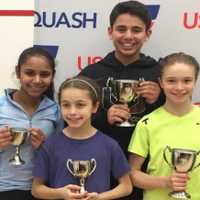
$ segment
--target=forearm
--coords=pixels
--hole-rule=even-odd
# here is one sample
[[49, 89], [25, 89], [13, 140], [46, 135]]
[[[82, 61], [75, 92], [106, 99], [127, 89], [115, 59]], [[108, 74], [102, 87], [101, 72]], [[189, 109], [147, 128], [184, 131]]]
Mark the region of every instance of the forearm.
[[132, 192], [132, 187], [133, 186], [129, 185], [120, 184], [113, 189], [99, 194], [98, 200], [107, 200], [116, 199], [127, 196]]
[[42, 199], [62, 199], [60, 189], [58, 188], [52, 188], [48, 187], [45, 185], [38, 185], [37, 187], [33, 187], [32, 190], [32, 195], [37, 198]]
[[135, 186], [136, 186], [143, 189], [151, 189], [160, 188], [164, 188], [168, 187], [169, 183], [169, 177], [161, 177], [157, 176], [149, 175], [141, 171], [137, 170], [132, 170], [131, 175], [131, 177]]

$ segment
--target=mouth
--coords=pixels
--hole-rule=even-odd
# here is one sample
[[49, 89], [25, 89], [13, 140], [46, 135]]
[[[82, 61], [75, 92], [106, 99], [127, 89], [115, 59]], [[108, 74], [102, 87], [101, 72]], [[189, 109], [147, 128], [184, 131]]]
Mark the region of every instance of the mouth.
[[68, 117], [67, 120], [71, 122], [76, 122], [80, 120], [82, 118], [72, 118]]
[[187, 93], [174, 93], [176, 94], [171, 94], [174, 96], [179, 98], [183, 97], [187, 95]]

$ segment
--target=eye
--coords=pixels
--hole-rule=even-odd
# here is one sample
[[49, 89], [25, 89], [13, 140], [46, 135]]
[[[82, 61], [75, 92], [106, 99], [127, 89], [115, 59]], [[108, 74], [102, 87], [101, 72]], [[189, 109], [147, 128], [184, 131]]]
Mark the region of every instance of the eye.
[[70, 105], [67, 103], [61, 103], [61, 107], [66, 108], [68, 108]]
[[192, 79], [185, 79], [184, 82], [186, 83], [190, 83], [194, 80]]
[[120, 26], [116, 28], [117, 31], [121, 33], [125, 32], [126, 31], [126, 27], [122, 26]]
[[139, 33], [143, 31], [144, 30], [139, 27], [134, 27], [133, 29], [132, 27], [132, 32], [135, 33]]
[[35, 74], [36, 73], [32, 70], [27, 70], [23, 72], [28, 76], [34, 76]]
[[51, 76], [51, 72], [47, 71], [43, 71], [45, 72], [41, 72], [40, 75], [41, 77], [46, 78], [50, 76]]
[[82, 108], [86, 106], [86, 104], [84, 103], [78, 103], [75, 105], [79, 108]]
[[170, 83], [175, 83], [177, 81], [174, 79], [168, 79], [167, 82]]

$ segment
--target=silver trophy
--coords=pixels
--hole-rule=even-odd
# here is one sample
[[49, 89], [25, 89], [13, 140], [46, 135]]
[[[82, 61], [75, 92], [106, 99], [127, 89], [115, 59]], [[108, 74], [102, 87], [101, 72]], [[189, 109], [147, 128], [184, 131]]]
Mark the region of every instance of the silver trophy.
[[24, 128], [12, 128], [10, 129], [12, 137], [12, 142], [10, 143], [16, 147], [15, 155], [14, 153], [13, 157], [9, 160], [9, 162], [11, 165], [15, 165], [16, 166], [25, 164], [25, 161], [23, 161], [20, 155], [20, 148], [21, 146], [24, 142], [27, 136], [28, 132], [28, 130]]
[[130, 112], [131, 116], [128, 120], [121, 123], [116, 124], [117, 126], [126, 127], [131, 127], [136, 125], [137, 121], [141, 118], [142, 114], [145, 110], [145, 106], [144, 99], [136, 93], [137, 88], [142, 81], [144, 81], [144, 79], [134, 80], [124, 80], [126, 79], [114, 80], [113, 78], [109, 78], [107, 82], [106, 87], [104, 87], [102, 92], [103, 94], [103, 106], [105, 101], [109, 104], [124, 104], [128, 105]]
[[81, 185], [80, 193], [84, 193], [85, 191], [85, 179], [89, 176], [95, 171], [96, 167], [96, 161], [95, 159], [87, 160], [74, 160], [68, 159], [66, 164], [69, 171], [73, 176], [79, 178], [80, 180], [80, 187]]
[[[164, 159], [167, 163], [167, 164], [178, 172], [182, 172], [186, 173], [200, 166], [200, 163], [195, 166], [194, 166], [196, 159], [197, 155], [199, 155], [200, 151], [197, 151], [185, 149], [171, 148], [168, 146], [165, 147], [163, 154]], [[179, 199], [190, 199], [191, 197], [191, 195], [185, 191], [173, 191], [169, 193], [169, 196]], [[166, 155], [167, 151], [170, 152], [171, 156], [171, 164], [168, 160]]]

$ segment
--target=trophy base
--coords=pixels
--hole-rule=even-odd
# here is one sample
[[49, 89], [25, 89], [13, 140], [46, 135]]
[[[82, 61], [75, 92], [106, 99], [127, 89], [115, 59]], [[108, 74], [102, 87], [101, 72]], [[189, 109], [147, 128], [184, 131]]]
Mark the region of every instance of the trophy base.
[[131, 124], [130, 122], [126, 121], [125, 121], [121, 123], [117, 123], [116, 126], [121, 127], [134, 127], [136, 124], [135, 123]]
[[24, 162], [20, 157], [16, 156], [15, 157], [9, 160], [9, 163], [12, 165], [17, 166], [24, 165], [25, 164], [25, 160]]
[[185, 191], [180, 191], [182, 192], [170, 192], [169, 195], [170, 196], [177, 199], [190, 199], [191, 198], [190, 194], [186, 193]]

